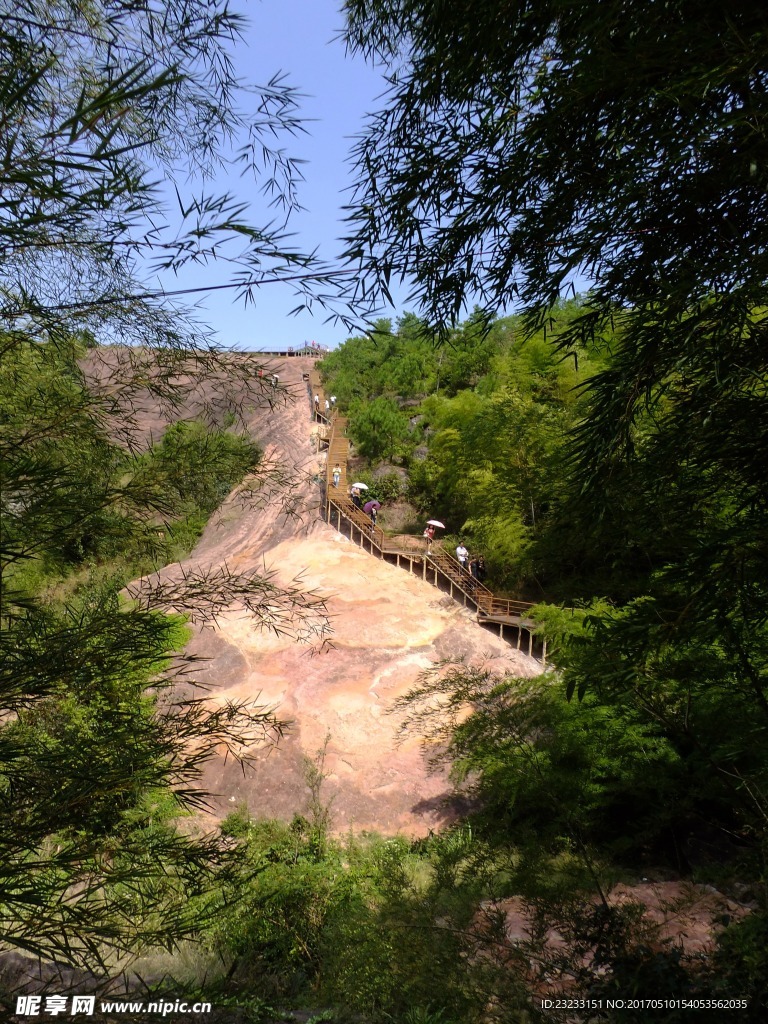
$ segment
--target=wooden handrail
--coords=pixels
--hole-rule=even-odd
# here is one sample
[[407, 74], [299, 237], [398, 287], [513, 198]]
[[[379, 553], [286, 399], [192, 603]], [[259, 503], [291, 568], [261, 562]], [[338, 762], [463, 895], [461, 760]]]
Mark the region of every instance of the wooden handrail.
[[492, 592], [468, 570], [443, 548], [438, 547], [436, 550], [433, 545], [432, 551], [429, 555], [430, 560], [434, 562], [439, 569], [441, 564], [449, 568], [456, 578], [456, 582], [466, 582], [468, 588], [472, 590], [473, 594], [485, 595], [489, 598], [493, 597]]
[[349, 498], [333, 496], [328, 498], [328, 504], [333, 507], [353, 525], [378, 548], [381, 553], [383, 551], [385, 536], [383, 530], [378, 525], [374, 526], [368, 516], [354, 505]]
[[534, 606], [533, 602], [526, 602], [513, 599], [501, 598], [494, 595], [490, 591], [486, 594], [482, 594], [478, 603], [484, 615], [502, 614], [512, 616], [518, 616], [524, 614]]

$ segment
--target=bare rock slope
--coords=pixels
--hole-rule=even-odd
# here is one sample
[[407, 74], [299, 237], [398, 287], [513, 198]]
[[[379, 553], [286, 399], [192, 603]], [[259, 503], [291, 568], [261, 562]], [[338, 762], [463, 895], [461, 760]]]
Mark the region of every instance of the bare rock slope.
[[254, 411], [249, 427], [266, 450], [267, 461], [304, 475], [301, 518], [286, 516], [279, 499], [257, 508], [233, 494], [211, 521], [187, 565], [226, 565], [233, 571], [273, 570], [281, 584], [296, 581], [325, 597], [332, 624], [331, 645], [306, 645], [257, 627], [254, 617], [235, 607], [224, 611], [214, 628], [199, 629], [190, 650], [205, 660], [196, 673], [215, 700], [259, 698], [292, 724], [277, 747], [255, 751], [256, 771], [244, 774], [237, 764], [221, 758], [209, 765], [204, 781], [217, 817], [244, 803], [254, 815], [288, 818], [307, 811], [309, 797], [304, 758], [314, 759], [327, 740], [322, 798], [331, 802], [332, 825], [336, 831], [370, 829], [422, 834], [451, 819], [451, 787], [445, 778], [428, 774], [417, 737], [398, 742], [398, 719], [389, 712], [393, 700], [413, 687], [422, 671], [441, 659], [460, 658], [529, 676], [541, 670], [536, 661], [512, 649], [478, 625], [470, 613], [425, 582], [362, 551], [321, 520], [321, 486], [312, 476], [323, 470], [324, 455], [314, 451], [312, 422], [302, 378], [312, 361], [296, 358], [273, 366], [297, 399], [291, 404]]

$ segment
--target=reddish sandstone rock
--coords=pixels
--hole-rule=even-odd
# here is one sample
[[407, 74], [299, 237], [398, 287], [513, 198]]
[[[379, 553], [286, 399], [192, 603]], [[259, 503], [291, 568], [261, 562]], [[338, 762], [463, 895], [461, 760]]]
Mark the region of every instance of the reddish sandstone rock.
[[252, 750], [256, 770], [244, 774], [238, 764], [222, 757], [209, 764], [202, 783], [212, 795], [211, 810], [219, 818], [243, 803], [255, 815], [288, 818], [308, 810], [309, 792], [305, 778], [305, 758], [314, 759], [327, 740], [322, 799], [331, 802], [332, 825], [338, 832], [353, 828], [424, 834], [452, 818], [452, 789], [446, 778], [427, 773], [417, 736], [398, 743], [398, 720], [388, 712], [393, 701], [414, 686], [421, 672], [444, 658], [460, 659], [525, 676], [540, 672], [540, 666], [478, 625], [469, 611], [451, 601], [428, 583], [359, 549], [322, 521], [320, 474], [324, 475], [324, 458], [312, 444], [313, 425], [302, 375], [313, 361], [295, 358], [273, 366], [297, 401], [254, 411], [248, 426], [265, 449], [267, 463], [288, 470], [298, 482], [294, 515], [284, 515], [284, 499], [277, 495], [262, 509], [245, 488], [237, 489], [211, 520], [197, 547], [183, 566], [165, 568], [159, 577], [172, 580], [188, 569], [226, 566], [237, 572], [273, 570], [282, 585], [296, 582], [324, 598], [332, 627], [329, 645], [307, 645], [258, 627], [256, 619], [236, 605], [219, 614], [215, 627], [198, 629], [188, 651], [204, 660], [195, 672], [213, 701], [260, 699], [292, 724], [278, 747]]

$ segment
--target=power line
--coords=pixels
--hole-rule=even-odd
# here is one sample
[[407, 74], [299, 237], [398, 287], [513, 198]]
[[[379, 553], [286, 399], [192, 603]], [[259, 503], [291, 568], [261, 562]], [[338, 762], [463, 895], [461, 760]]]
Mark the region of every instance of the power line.
[[28, 315], [32, 313], [49, 313], [92, 308], [156, 299], [171, 298], [194, 294], [206, 293], [232, 289], [247, 289], [253, 287], [260, 287], [267, 284], [278, 284], [309, 280], [313, 280], [318, 283], [357, 274], [352, 268], [347, 270], [330, 270], [322, 274], [312, 273], [290, 275], [279, 277], [192, 287], [172, 290], [159, 289], [154, 291], [107, 296], [97, 299], [46, 306], [31, 306], [24, 309], [0, 309], [0, 315], [8, 317], [16, 317]]

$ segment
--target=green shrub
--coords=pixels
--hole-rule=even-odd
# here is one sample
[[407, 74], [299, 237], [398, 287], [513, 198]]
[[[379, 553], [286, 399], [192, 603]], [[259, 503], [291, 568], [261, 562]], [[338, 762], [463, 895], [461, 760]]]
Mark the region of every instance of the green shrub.
[[[484, 855], [475, 851], [470, 831], [465, 830], [411, 844], [404, 837], [384, 838], [373, 835], [318, 843], [312, 825], [298, 817], [289, 825], [271, 821], [251, 822], [241, 811], [224, 821], [223, 832], [238, 840], [240, 861], [237, 873], [224, 884], [210, 915], [215, 924], [207, 940], [232, 967], [230, 972], [261, 997], [333, 1007], [345, 1019], [365, 1020], [369, 1024], [389, 1024], [393, 1021], [480, 1021], [490, 997], [504, 1005], [520, 987], [515, 971], [475, 956], [479, 941], [471, 926], [481, 897], [485, 893], [488, 872], [478, 869]], [[499, 1019], [517, 1021], [516, 1012]]]
[[711, 966], [709, 982], [712, 991], [723, 998], [733, 997], [734, 993], [748, 1000], [748, 1011], [740, 1019], [761, 1024], [768, 1016], [768, 916], [765, 905], [765, 886], [760, 885], [761, 905], [743, 919], [730, 924], [720, 936], [717, 950]]
[[321, 934], [332, 908], [346, 899], [349, 889], [338, 846], [329, 844], [322, 853], [310, 823], [297, 815], [290, 825], [271, 820], [252, 822], [240, 813], [226, 819], [222, 826], [223, 833], [238, 840], [241, 860], [237, 873], [223, 881], [209, 942], [217, 951], [253, 980], [253, 988], [262, 996], [295, 996], [308, 990], [318, 974], [321, 964]]
[[459, 666], [425, 676], [421, 685], [399, 701], [397, 706], [410, 714], [410, 728], [425, 732], [445, 744], [441, 758], [452, 766], [454, 776], [478, 798], [483, 829], [499, 845], [529, 841], [542, 852], [559, 848], [562, 837], [579, 836], [618, 857], [633, 858], [665, 836], [666, 831], [690, 810], [688, 773], [677, 749], [657, 724], [646, 720], [633, 707], [601, 701], [594, 693], [569, 702], [563, 684], [551, 674], [532, 679], [500, 678], [489, 673]]
[[396, 501], [402, 496], [402, 481], [398, 474], [394, 472], [376, 478], [371, 471], [361, 471], [355, 478], [368, 485], [368, 490], [366, 494], [366, 500], [379, 500], [382, 504]]
[[359, 453], [370, 460], [389, 459], [402, 455], [406, 447], [406, 442], [410, 432], [407, 418], [393, 399], [382, 397], [378, 397], [369, 402], [355, 404], [350, 411], [349, 431], [355, 442]]
[[168, 428], [159, 445], [154, 447], [148, 460], [148, 472], [150, 477], [157, 475], [176, 497], [177, 505], [191, 502], [197, 510], [210, 514], [226, 497], [234, 485], [257, 466], [261, 454], [258, 446], [246, 436], [208, 427], [200, 422], [180, 421]]

